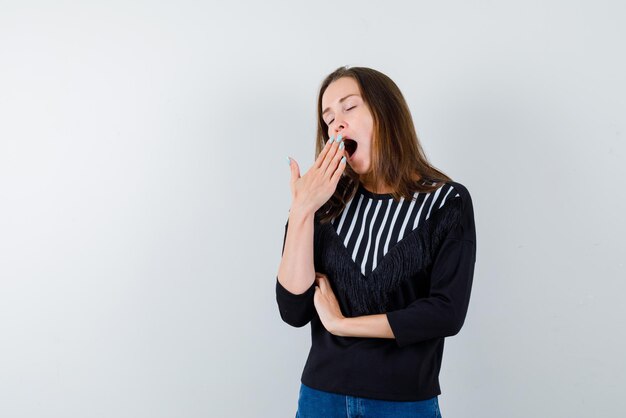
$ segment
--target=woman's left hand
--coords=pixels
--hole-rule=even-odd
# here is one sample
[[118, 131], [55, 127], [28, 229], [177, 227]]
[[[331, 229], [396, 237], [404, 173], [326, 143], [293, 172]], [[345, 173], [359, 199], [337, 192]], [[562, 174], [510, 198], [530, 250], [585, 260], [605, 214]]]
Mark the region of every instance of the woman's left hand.
[[316, 272], [316, 282], [314, 298], [314, 304], [321, 321], [329, 333], [336, 335], [341, 321], [345, 319], [340, 309], [338, 301], [331, 287], [329, 280], [324, 274]]

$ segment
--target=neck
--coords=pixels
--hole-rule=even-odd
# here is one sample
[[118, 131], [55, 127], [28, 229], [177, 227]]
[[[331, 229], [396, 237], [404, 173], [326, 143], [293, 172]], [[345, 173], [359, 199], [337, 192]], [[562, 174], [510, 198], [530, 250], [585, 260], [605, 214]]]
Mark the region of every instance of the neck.
[[[361, 176], [360, 179], [361, 184], [368, 190], [374, 193], [379, 194], [386, 194], [393, 193], [394, 189], [390, 186], [381, 182], [378, 183], [376, 186], [370, 176]], [[421, 180], [421, 176], [418, 174], [414, 174], [412, 178], [416, 181]]]
[[379, 194], [384, 194], [391, 193], [393, 192], [393, 188], [387, 185], [380, 183], [378, 185], [374, 185], [371, 181], [369, 181], [366, 179], [361, 178], [360, 181], [364, 188], [374, 193]]

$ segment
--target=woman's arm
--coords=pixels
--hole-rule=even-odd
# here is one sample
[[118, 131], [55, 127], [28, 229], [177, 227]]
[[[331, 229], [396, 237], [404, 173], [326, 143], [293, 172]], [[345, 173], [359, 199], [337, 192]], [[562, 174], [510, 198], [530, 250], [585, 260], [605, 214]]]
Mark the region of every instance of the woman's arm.
[[387, 318], [386, 314], [381, 314], [367, 315], [356, 317], [345, 317], [342, 313], [337, 299], [326, 276], [320, 273], [316, 273], [316, 282], [314, 300], [315, 307], [324, 326], [330, 333], [337, 336], [352, 337], [395, 338]]
[[375, 314], [356, 317], [343, 318], [342, 320], [338, 321], [336, 329], [332, 332], [334, 335], [346, 337], [361, 337], [384, 338], [394, 339], [395, 337], [389, 324], [386, 314]]
[[339, 144], [342, 135], [338, 135], [337, 141], [331, 136], [311, 167], [304, 176], [300, 176], [299, 168], [296, 162], [290, 158], [292, 203], [285, 233], [282, 257], [276, 279], [276, 295], [281, 317], [286, 322], [297, 327], [303, 326], [311, 320], [315, 312], [313, 304], [315, 274], [314, 261], [314, 233], [315, 213], [333, 194], [346, 165], [343, 143]]
[[301, 327], [309, 323], [315, 312], [313, 300], [314, 294], [313, 284], [315, 277], [313, 258], [313, 245], [314, 213], [292, 208], [285, 227], [285, 235], [283, 243], [282, 258], [276, 280], [276, 297], [280, 315], [284, 322], [295, 327]]
[[296, 161], [289, 158], [291, 174], [292, 204], [287, 223], [288, 227], [283, 245], [283, 253], [277, 276], [277, 280], [283, 289], [293, 294], [302, 294], [313, 286], [315, 275], [313, 248], [315, 212], [330, 198], [335, 191], [340, 178], [346, 166], [343, 148], [343, 141], [340, 145], [341, 134], [339, 134], [336, 141], [331, 136], [318, 156], [314, 164], [304, 175], [300, 176], [299, 166]]
[[277, 278], [281, 285], [288, 291], [293, 294], [302, 294], [313, 285], [315, 278], [315, 273], [313, 257], [314, 212], [298, 208], [291, 208], [286, 227], [286, 234], [284, 243], [282, 257], [277, 274]]

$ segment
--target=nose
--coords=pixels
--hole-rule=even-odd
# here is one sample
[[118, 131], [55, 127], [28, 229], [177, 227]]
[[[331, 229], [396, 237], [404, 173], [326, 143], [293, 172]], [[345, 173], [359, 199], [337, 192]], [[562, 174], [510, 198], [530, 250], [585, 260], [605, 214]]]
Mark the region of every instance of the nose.
[[336, 126], [334, 130], [335, 130], [335, 134], [339, 134], [341, 132], [345, 129], [345, 123], [343, 122]]

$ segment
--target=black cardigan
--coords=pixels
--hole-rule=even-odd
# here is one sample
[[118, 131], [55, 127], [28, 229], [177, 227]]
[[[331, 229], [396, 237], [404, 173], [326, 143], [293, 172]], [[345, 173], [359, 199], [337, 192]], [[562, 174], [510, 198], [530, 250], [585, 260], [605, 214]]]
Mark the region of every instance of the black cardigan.
[[[312, 345], [300, 381], [315, 389], [341, 394], [386, 400], [403, 401], [424, 400], [440, 394], [439, 377], [445, 337], [457, 334], [464, 323], [470, 297], [476, 254], [476, 236], [471, 195], [461, 183], [448, 182], [445, 187], [452, 186], [459, 196], [449, 200], [417, 228], [405, 236], [391, 248], [371, 274], [364, 276], [359, 267], [353, 260], [331, 223], [321, 224], [315, 216], [314, 225], [314, 265], [316, 271], [326, 274], [340, 305], [343, 315], [347, 317], [385, 313], [396, 339], [334, 336], [325, 329], [318, 316], [313, 303], [315, 284], [302, 294], [294, 294], [285, 289], [276, 278], [276, 297], [281, 318], [290, 325], [299, 328], [311, 322]], [[284, 230], [286, 239], [288, 220]]]

